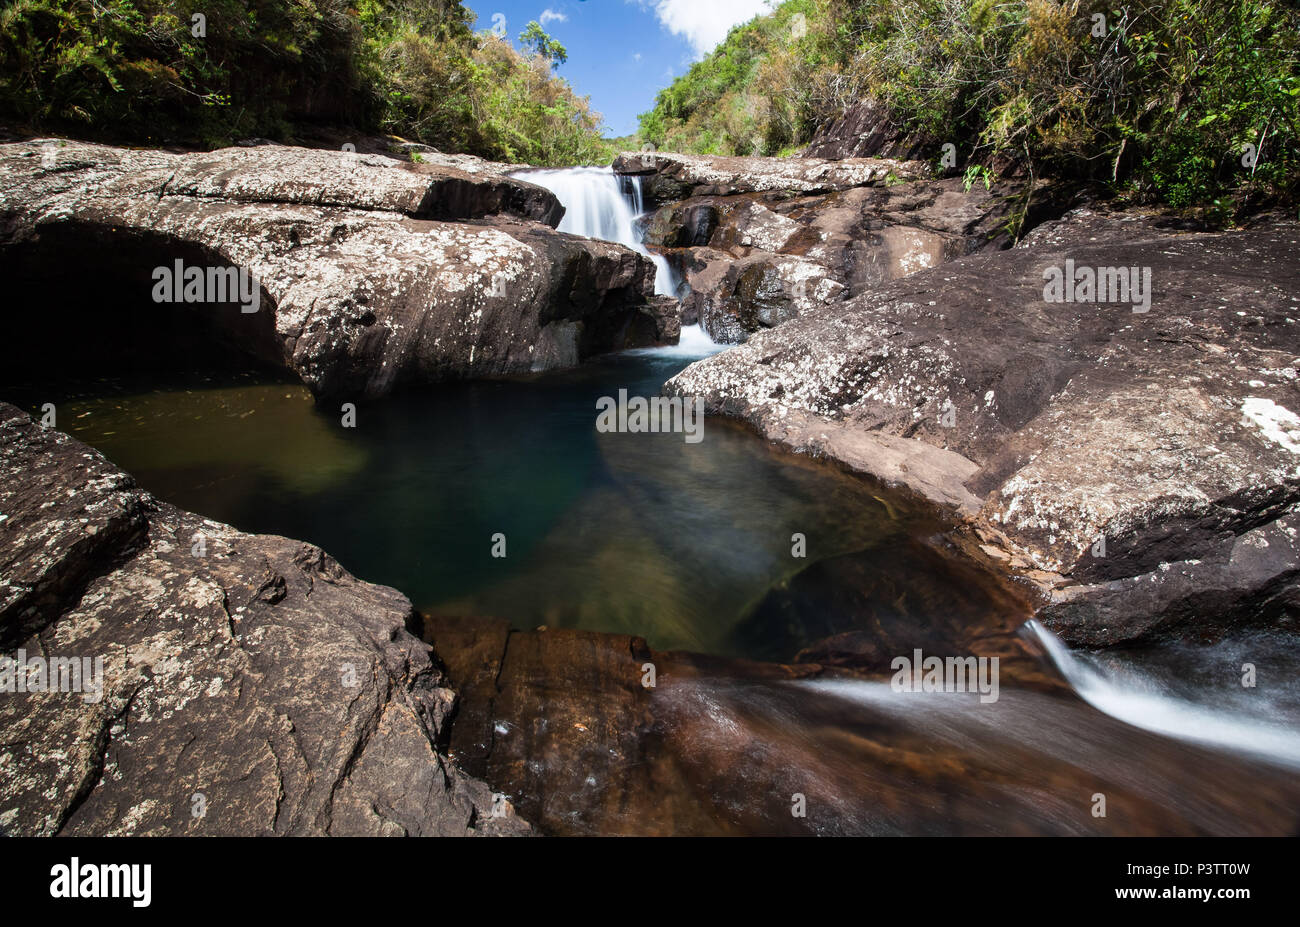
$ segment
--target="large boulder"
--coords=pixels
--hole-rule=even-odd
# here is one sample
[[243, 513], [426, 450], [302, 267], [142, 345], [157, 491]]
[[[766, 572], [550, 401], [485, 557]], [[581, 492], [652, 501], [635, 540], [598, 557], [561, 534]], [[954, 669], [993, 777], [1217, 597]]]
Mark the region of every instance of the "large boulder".
[[759, 253], [736, 257], [729, 253], [709, 248], [690, 249], [682, 258], [683, 276], [689, 287], [682, 301], [682, 316], [686, 323], [700, 323], [713, 340], [722, 343], [742, 343], [752, 332], [774, 327], [811, 309], [842, 297], [847, 290], [826, 266], [802, 257]]
[[[528, 833], [510, 805], [447, 760], [435, 746], [446, 736], [455, 699], [429, 646], [408, 631], [416, 622], [411, 604], [400, 592], [358, 581], [317, 547], [283, 538], [246, 534], [158, 502], [94, 450], [37, 423], [14, 407], [0, 404], [0, 632], [5, 663], [0, 678], [0, 829], [9, 835], [455, 835]], [[53, 667], [68, 658], [79, 661], [59, 686]], [[11, 660], [27, 665], [20, 687]]]
[[[1300, 232], [1294, 222], [1279, 221], [1231, 233], [1181, 233], [1152, 220], [1110, 217], [1085, 210], [1039, 229], [1013, 250], [970, 256], [908, 276], [838, 305], [811, 310], [739, 347], [694, 364], [667, 384], [668, 392], [703, 397], [711, 411], [743, 418], [779, 444], [833, 458], [894, 484], [911, 488], [967, 517], [991, 555], [1021, 572], [1043, 591], [1045, 622], [1072, 643], [1097, 644], [1221, 629], [1240, 620], [1288, 625], [1295, 621], [1300, 557], [1292, 522], [1300, 499], [1300, 305]], [[1052, 302], [1047, 286], [1067, 268], [1151, 270], [1149, 300]]]
[[[645, 343], [654, 264], [629, 249], [553, 231], [563, 211], [550, 192], [473, 163], [403, 163], [379, 155], [267, 145], [182, 155], [69, 142], [41, 141], [0, 146], [0, 264], [21, 302], [57, 297], [61, 318], [12, 318], [14, 341], [41, 345], [53, 320], [95, 342], [149, 318], [119, 349], [157, 355], [176, 350], [154, 333], [185, 324], [264, 362], [290, 369], [317, 394], [368, 399], [405, 383], [508, 374], [571, 365], [588, 355]], [[258, 281], [258, 308], [250, 313], [205, 295], [198, 305], [155, 304], [152, 274], [178, 260], [191, 266], [241, 268]], [[68, 275], [69, 264], [88, 268], [91, 273]], [[118, 301], [106, 322], [104, 298]]]
[[[694, 194], [658, 209], [644, 220], [644, 243], [676, 266], [686, 286], [682, 298], [683, 319], [688, 323], [698, 321], [716, 342], [741, 343], [753, 333], [776, 326], [816, 306], [853, 297], [883, 283], [977, 251], [1009, 247], [1008, 223], [1019, 202], [1010, 187], [974, 185], [968, 191], [960, 179], [894, 181], [867, 175], [863, 184], [811, 195], [801, 192], [799, 159], [789, 159], [784, 173], [761, 173], [746, 184], [732, 184], [725, 193]], [[785, 182], [789, 186], [761, 192], [734, 192], [740, 187], [759, 187], [761, 182]], [[1039, 190], [1040, 209], [1049, 209], [1052, 199]]]
[[867, 158], [832, 161], [810, 158], [738, 157], [682, 154], [648, 151], [620, 153], [612, 164], [617, 174], [643, 177], [643, 193], [647, 205], [659, 205], [693, 196], [789, 191], [806, 194], [827, 193], [859, 186], [880, 184], [889, 179], [905, 181], [928, 177], [931, 169], [922, 162]]

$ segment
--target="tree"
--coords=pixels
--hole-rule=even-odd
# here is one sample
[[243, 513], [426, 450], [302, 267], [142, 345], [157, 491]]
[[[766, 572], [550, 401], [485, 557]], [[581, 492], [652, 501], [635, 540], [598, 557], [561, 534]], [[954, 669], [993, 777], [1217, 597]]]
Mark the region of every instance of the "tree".
[[525, 49], [530, 49], [536, 54], [547, 59], [557, 65], [564, 64], [567, 60], [567, 52], [562, 44], [548, 35], [537, 21], [531, 21], [519, 38]]

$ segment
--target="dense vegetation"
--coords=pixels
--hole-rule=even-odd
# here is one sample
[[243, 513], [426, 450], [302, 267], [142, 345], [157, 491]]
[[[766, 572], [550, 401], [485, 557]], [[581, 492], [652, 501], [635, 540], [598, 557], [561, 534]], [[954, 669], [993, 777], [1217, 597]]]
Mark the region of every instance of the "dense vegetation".
[[[885, 103], [904, 130], [932, 140], [935, 161], [948, 141], [968, 168], [1008, 166], [1097, 181], [1135, 199], [1232, 211], [1300, 195], [1300, 9], [1283, 0], [1095, 0], [788, 0], [771, 15], [736, 28], [722, 46], [659, 94], [654, 109], [641, 118], [641, 140], [665, 149], [728, 154], [791, 153], [849, 105], [871, 96]], [[217, 145], [254, 134], [290, 140], [317, 125], [388, 132], [446, 150], [545, 165], [607, 161], [613, 150], [599, 139], [600, 117], [554, 72], [568, 54], [534, 22], [518, 35], [524, 54], [492, 31], [474, 32], [474, 16], [457, 0], [0, 0], [0, 120], [27, 129], [137, 142]]]
[[950, 141], [968, 167], [1017, 165], [1042, 173], [1091, 179], [1129, 197], [1181, 207], [1203, 206], [1227, 215], [1250, 203], [1297, 199], [1300, 181], [1300, 10], [1285, 0], [905, 0], [788, 0], [772, 15], [733, 29], [726, 42], [659, 95], [652, 111], [641, 116], [641, 135], [659, 148], [721, 154], [783, 154], [807, 142], [816, 129], [856, 101], [872, 96], [886, 104], [901, 127], [934, 140], [934, 159]]
[[456, 0], [6, 0], [0, 12], [0, 118], [26, 128], [137, 142], [218, 145], [252, 135], [289, 139], [315, 125], [386, 131], [449, 151], [468, 152], [499, 160], [562, 165], [606, 160], [610, 153], [599, 139], [600, 118], [552, 69], [566, 59], [565, 49], [532, 22], [519, 38], [530, 54], [521, 54], [493, 31], [473, 32], [474, 16]]

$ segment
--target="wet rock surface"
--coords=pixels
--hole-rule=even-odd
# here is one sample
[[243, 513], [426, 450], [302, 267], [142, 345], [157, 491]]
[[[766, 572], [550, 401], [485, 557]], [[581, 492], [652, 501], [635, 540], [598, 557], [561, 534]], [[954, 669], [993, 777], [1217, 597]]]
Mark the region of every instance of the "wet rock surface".
[[[563, 210], [550, 191], [504, 176], [509, 166], [451, 157], [411, 165], [378, 155], [266, 145], [181, 155], [48, 140], [0, 145], [0, 264], [23, 301], [67, 289], [67, 265], [110, 253], [117, 255], [96, 287], [124, 302], [121, 314], [201, 315], [196, 322], [250, 357], [294, 371], [317, 395], [361, 399], [383, 395], [403, 383], [510, 374], [568, 366], [591, 354], [643, 343], [658, 333], [649, 301], [654, 265], [627, 248], [554, 232]], [[258, 310], [248, 314], [232, 300], [198, 299], [198, 306], [154, 304], [151, 271], [180, 259], [191, 265], [242, 268], [258, 280]], [[95, 311], [93, 289], [65, 301], [71, 324]], [[16, 337], [35, 339], [38, 333], [19, 330]]]
[[[638, 637], [562, 629], [512, 630], [506, 621], [438, 616], [426, 618], [426, 636], [448, 655], [448, 672], [462, 696], [450, 744], [458, 762], [499, 788], [547, 835], [1113, 835], [1286, 834], [1295, 832], [1296, 785], [1289, 771], [1151, 735], [1084, 705], [1055, 674], [1033, 639], [1017, 633], [1012, 610], [993, 621], [918, 611], [908, 622], [886, 622], [809, 650], [797, 663], [762, 663], [652, 650]], [[895, 692], [875, 664], [880, 653], [920, 646], [1001, 658], [1003, 686], [996, 702], [982, 703], [976, 695]], [[826, 574], [763, 607], [803, 609], [814, 619], [827, 598]], [[828, 566], [837, 573], [871, 571], [871, 564], [844, 562]], [[1106, 795], [1106, 817], [1091, 813], [1098, 792]]]
[[91, 448], [40, 425], [12, 406], [0, 404], [0, 624], [6, 657], [53, 661], [70, 658], [102, 659], [102, 676], [68, 677], [62, 691], [4, 691], [0, 696], [0, 828], [9, 835], [434, 835], [523, 834], [531, 830], [481, 782], [468, 777], [436, 750], [456, 698], [430, 648], [406, 630], [414, 615], [409, 600], [394, 590], [357, 581], [319, 548], [290, 539], [246, 534], [158, 502]]
[[[1030, 578], [1048, 597], [1042, 617], [1069, 641], [1097, 645], [1259, 622], [1289, 626], [1295, 621], [1295, 507], [1300, 501], [1300, 332], [1300, 228], [1286, 220], [1218, 234], [1178, 232], [1151, 218], [1114, 217], [1086, 210], [1040, 227], [1012, 251], [973, 255], [909, 276], [837, 305], [820, 308], [687, 369], [665, 387], [671, 393], [703, 397], [712, 412], [739, 417], [791, 449], [826, 455], [967, 514], [995, 556]], [[1070, 260], [1080, 268], [1151, 268], [1150, 306], [1145, 312], [1133, 302], [1045, 302], [1045, 272]]]

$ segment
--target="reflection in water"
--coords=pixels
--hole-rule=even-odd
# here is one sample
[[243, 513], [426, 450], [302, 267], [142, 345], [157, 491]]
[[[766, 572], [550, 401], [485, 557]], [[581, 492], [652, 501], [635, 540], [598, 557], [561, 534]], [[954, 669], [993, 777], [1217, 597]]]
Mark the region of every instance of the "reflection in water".
[[[314, 413], [310, 394], [300, 385], [259, 384], [234, 387], [213, 387], [124, 394], [113, 393], [58, 403], [61, 428], [105, 452], [148, 487], [159, 486], [159, 495], [179, 504], [194, 502], [196, 511], [231, 510], [241, 494], [255, 495], [258, 486], [307, 498], [335, 489], [362, 472], [367, 464], [367, 450], [349, 441], [322, 416]], [[223, 483], [234, 483], [237, 488], [222, 490]]]

